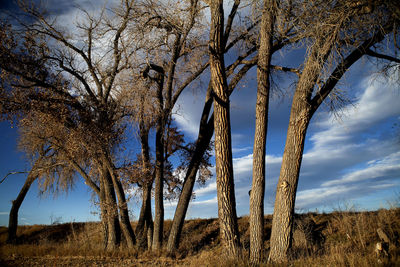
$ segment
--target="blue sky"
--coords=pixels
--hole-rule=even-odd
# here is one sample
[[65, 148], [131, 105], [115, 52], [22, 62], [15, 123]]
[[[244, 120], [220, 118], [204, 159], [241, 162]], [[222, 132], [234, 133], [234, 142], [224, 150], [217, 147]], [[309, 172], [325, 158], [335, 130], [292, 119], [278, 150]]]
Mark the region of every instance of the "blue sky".
[[[297, 211], [330, 211], [346, 205], [354, 205], [359, 209], [373, 210], [388, 206], [388, 202], [400, 201], [400, 85], [390, 79], [385, 79], [378, 75], [374, 66], [370, 61], [362, 60], [350, 69], [339, 86], [346, 94], [350, 102], [335, 114], [328, 112], [328, 108], [323, 106], [315, 115], [309, 127], [300, 177], [296, 205]], [[251, 186], [252, 156], [254, 134], [256, 89], [256, 76], [254, 68], [236, 89], [231, 98], [233, 155], [236, 197], [238, 216], [249, 214], [249, 199], [248, 192]], [[61, 194], [55, 198], [51, 195], [39, 196], [36, 182], [31, 188], [20, 210], [20, 224], [46, 224], [57, 218], [64, 222], [71, 221], [90, 221], [98, 219], [97, 209], [92, 202], [90, 189], [78, 179], [74, 189], [67, 194]], [[280, 79], [275, 78], [276, 84], [271, 102], [268, 129], [265, 209], [265, 213], [272, 213], [275, 193], [285, 141], [293, 88], [291, 80], [280, 74]], [[197, 137], [198, 125], [204, 100], [205, 88], [200, 88], [194, 92], [190, 89], [183, 93], [173, 114], [179, 127], [190, 141]], [[0, 178], [12, 171], [29, 170], [29, 164], [22, 153], [16, 151], [17, 131], [7, 122], [0, 122]], [[210, 217], [217, 217], [216, 181], [214, 176], [203, 187], [195, 186], [196, 199], [190, 204], [187, 218]], [[19, 174], [8, 177], [0, 186], [0, 225], [7, 225], [11, 201], [15, 199], [26, 178], [26, 174]], [[278, 54], [274, 58], [275, 63], [284, 61], [288, 64], [302, 58], [297, 51], [284, 58]], [[140, 205], [140, 198], [131, 195], [130, 206], [133, 218], [137, 218]], [[176, 201], [165, 201], [165, 218], [172, 218], [175, 209]], [[71, 7], [54, 11], [66, 17], [75, 12]], [[4, 8], [5, 3], [1, 2], [0, 8]], [[205, 77], [204, 84], [208, 83]]]

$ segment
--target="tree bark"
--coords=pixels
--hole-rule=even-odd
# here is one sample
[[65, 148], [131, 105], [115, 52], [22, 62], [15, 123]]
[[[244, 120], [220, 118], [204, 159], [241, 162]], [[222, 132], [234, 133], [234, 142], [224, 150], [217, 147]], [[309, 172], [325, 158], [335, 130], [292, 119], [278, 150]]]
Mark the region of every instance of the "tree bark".
[[322, 36], [317, 38], [312, 47], [301, 76], [299, 80], [293, 97], [285, 147], [281, 167], [279, 180], [277, 186], [275, 203], [270, 242], [271, 247], [268, 261], [277, 262], [283, 262], [288, 260], [288, 253], [291, 245], [295, 200], [306, 134], [307, 128], [312, 116], [311, 101], [312, 92], [323, 67], [323, 64], [330, 54], [333, 45], [336, 40], [335, 34], [323, 38]]
[[138, 247], [140, 248], [144, 248], [148, 247], [147, 240], [147, 223], [150, 218], [152, 222], [151, 201], [151, 195], [152, 183], [148, 182], [143, 185], [142, 186], [142, 205], [137, 225], [135, 231], [137, 237]]
[[142, 199], [142, 205], [139, 217], [137, 226], [135, 230], [138, 240], [138, 248], [151, 248], [151, 242], [148, 242], [148, 231], [149, 227], [153, 224], [152, 220], [151, 201], [151, 193], [153, 181], [152, 175], [150, 171], [150, 159], [148, 141], [148, 133], [147, 129], [145, 129], [143, 123], [140, 126], [140, 133], [142, 156], [142, 167], [144, 171], [144, 179], [142, 182], [142, 188], [143, 192]]
[[102, 180], [104, 188], [105, 206], [106, 209], [108, 234], [107, 241], [107, 249], [111, 250], [116, 248], [120, 245], [121, 239], [121, 230], [119, 222], [118, 213], [118, 208], [114, 189], [112, 180], [106, 167], [107, 166], [103, 166], [102, 175]]
[[212, 104], [211, 87], [208, 88], [205, 104], [203, 110], [198, 137], [196, 143], [195, 150], [189, 164], [184, 181], [184, 182], [172, 223], [167, 246], [167, 253], [172, 254], [178, 247], [180, 238], [186, 214], [192, 194], [194, 185], [196, 180], [196, 175], [200, 165], [203, 156], [211, 140], [214, 130], [213, 116], [208, 120]]
[[388, 28], [384, 27], [384, 31], [375, 33], [372, 37], [366, 40], [344, 59], [340, 62], [317, 94], [311, 99], [314, 86], [323, 67], [322, 63], [327, 59], [336, 37], [333, 34], [325, 38], [321, 37], [315, 41], [297, 86], [293, 99], [287, 137], [277, 189], [273, 219], [271, 234], [271, 248], [269, 256], [269, 261], [278, 262], [285, 262], [288, 258], [288, 253], [291, 243], [295, 200], [307, 128], [310, 121], [313, 115], [321, 104], [326, 98], [347, 70], [366, 53], [370, 47], [384, 39], [384, 32], [392, 32], [391, 24]]
[[107, 203], [105, 195], [105, 189], [104, 182], [101, 178], [100, 183], [100, 191], [99, 198], [101, 214], [100, 213], [101, 219], [101, 221], [103, 229], [103, 235], [104, 233], [103, 240], [103, 247], [107, 250], [109, 233], [108, 212]]
[[238, 257], [240, 253], [240, 244], [236, 210], [233, 170], [231, 143], [230, 112], [229, 95], [226, 75], [225, 71], [223, 37], [224, 19], [223, 0], [210, 1], [211, 16], [210, 37], [209, 47], [210, 59], [211, 82], [214, 93], [214, 113], [215, 145], [216, 171], [217, 187], [218, 209], [221, 237], [223, 242], [228, 256], [233, 257]]
[[12, 201], [12, 205], [9, 216], [8, 234], [7, 243], [15, 244], [17, 241], [17, 235], [16, 235], [18, 224], [18, 215], [19, 209], [23, 201], [33, 182], [37, 179], [37, 175], [35, 173], [35, 166], [34, 166], [28, 175], [23, 186], [20, 191], [16, 199]]
[[120, 221], [120, 225], [122, 229], [122, 232], [124, 236], [127, 243], [128, 248], [132, 248], [136, 245], [136, 240], [134, 232], [131, 223], [130, 225], [129, 213], [126, 199], [124, 191], [121, 182], [116, 176], [114, 170], [112, 166], [111, 167], [109, 162], [106, 164], [109, 166], [108, 169], [118, 198], [118, 204]]
[[253, 153], [253, 177], [250, 198], [250, 261], [255, 264], [259, 264], [262, 261], [264, 245], [264, 206], [265, 184], [265, 167], [266, 145], [267, 132], [270, 83], [269, 79], [270, 71], [270, 65], [272, 53], [272, 43], [274, 19], [273, 12], [274, 0], [265, 0], [263, 10], [260, 28], [260, 43], [258, 59], [257, 79], [258, 83], [256, 109], [256, 122]]
[[164, 120], [162, 115], [160, 115], [157, 123], [156, 130], [156, 156], [155, 179], [155, 210], [154, 229], [152, 246], [152, 250], [160, 250], [162, 246], [163, 236], [163, 228], [164, 212], [163, 199], [164, 165], [164, 141], [163, 143], [164, 135]]

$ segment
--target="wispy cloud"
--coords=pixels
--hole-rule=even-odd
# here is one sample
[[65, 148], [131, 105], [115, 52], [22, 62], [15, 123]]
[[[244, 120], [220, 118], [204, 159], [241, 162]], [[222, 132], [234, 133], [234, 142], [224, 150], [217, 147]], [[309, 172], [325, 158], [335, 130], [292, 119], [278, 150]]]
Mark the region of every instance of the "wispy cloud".
[[343, 176], [342, 178], [325, 182], [321, 186], [328, 186], [345, 184], [362, 182], [370, 180], [383, 180], [400, 178], [400, 151], [389, 155], [380, 160], [374, 160], [367, 163], [369, 164], [365, 168], [351, 172]]

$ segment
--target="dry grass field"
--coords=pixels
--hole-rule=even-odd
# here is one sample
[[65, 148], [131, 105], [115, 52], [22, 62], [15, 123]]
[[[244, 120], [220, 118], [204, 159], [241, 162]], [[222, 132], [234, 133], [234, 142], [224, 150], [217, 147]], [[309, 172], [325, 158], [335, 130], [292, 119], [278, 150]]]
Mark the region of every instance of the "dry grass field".
[[[248, 217], [241, 217], [239, 221], [243, 251], [242, 259], [230, 261], [224, 257], [219, 237], [218, 221], [214, 219], [202, 219], [190, 220], [185, 223], [179, 252], [173, 258], [169, 257], [163, 252], [155, 253], [138, 249], [131, 250], [123, 248], [112, 251], [104, 251], [101, 246], [102, 242], [101, 228], [99, 223], [69, 223], [54, 225], [42, 225], [22, 226], [18, 228], [19, 245], [6, 245], [7, 227], [0, 228], [0, 266], [250, 266], [247, 255], [249, 246]], [[400, 266], [400, 208], [387, 209], [371, 212], [353, 212], [347, 211], [325, 214], [309, 213], [296, 215], [295, 228], [290, 266]], [[390, 240], [388, 256], [377, 256], [375, 250], [376, 245], [380, 240], [377, 232], [379, 228], [384, 231]], [[271, 227], [271, 216], [265, 216], [265, 232], [268, 241]], [[165, 240], [168, 233], [171, 221], [167, 221], [165, 227]], [[269, 241], [264, 244], [269, 248]], [[262, 266], [271, 266], [266, 264]]]

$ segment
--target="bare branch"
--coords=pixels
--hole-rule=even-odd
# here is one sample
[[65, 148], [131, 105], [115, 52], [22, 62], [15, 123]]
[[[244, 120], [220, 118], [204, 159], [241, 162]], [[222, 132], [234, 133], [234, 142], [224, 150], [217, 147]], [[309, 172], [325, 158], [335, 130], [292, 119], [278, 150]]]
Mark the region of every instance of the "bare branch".
[[15, 172], [10, 172], [7, 174], [5, 176], [0, 182], [0, 184], [3, 183], [8, 176], [18, 174], [25, 174], [30, 172], [27, 171], [13, 171]]
[[283, 66], [271, 65], [271, 69], [272, 68], [276, 70], [287, 72], [291, 72], [296, 74], [298, 76], [302, 75], [301, 74], [300, 70], [295, 68], [285, 67]]
[[400, 64], [400, 59], [389, 55], [386, 55], [378, 53], [370, 49], [367, 49], [366, 52], [367, 55], [378, 58], [387, 60], [395, 62]]

